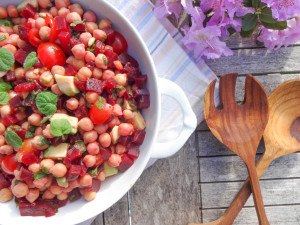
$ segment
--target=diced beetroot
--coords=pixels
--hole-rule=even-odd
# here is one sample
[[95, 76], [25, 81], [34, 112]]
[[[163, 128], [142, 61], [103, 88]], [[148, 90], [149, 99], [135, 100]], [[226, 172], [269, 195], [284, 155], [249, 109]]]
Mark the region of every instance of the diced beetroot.
[[100, 189], [101, 185], [101, 181], [97, 179], [94, 178], [92, 181], [92, 185], [86, 188], [88, 189], [86, 190], [98, 192]]
[[67, 22], [65, 17], [60, 16], [56, 16], [55, 19], [55, 23], [56, 27], [55, 28], [58, 33], [63, 32], [61, 31], [69, 32], [69, 26]]
[[68, 65], [65, 72], [66, 76], [75, 76], [77, 74], [77, 70], [71, 65], [68, 64]]
[[95, 68], [96, 67], [95, 62], [91, 61], [86, 63], [86, 67], [87, 67], [91, 70], [93, 71]]
[[18, 122], [19, 121], [16, 116], [15, 114], [9, 114], [7, 115], [3, 117], [2, 116], [2, 121], [6, 127], [7, 127]]
[[8, 71], [6, 75], [4, 77], [4, 81], [9, 82], [16, 80], [15, 72], [13, 71]]
[[37, 11], [36, 12], [36, 7], [35, 9], [32, 5], [28, 3], [23, 10], [21, 14], [21, 16], [26, 18], [26, 19], [30, 18], [34, 18]]
[[122, 160], [118, 168], [120, 172], [124, 172], [133, 165], [134, 161], [128, 156], [125, 153], [122, 157]]
[[22, 156], [22, 162], [26, 165], [28, 166], [39, 161], [39, 159], [38, 155], [36, 151], [35, 151], [28, 153]]
[[139, 89], [142, 89], [143, 88], [145, 83], [146, 83], [147, 79], [147, 75], [139, 75], [135, 77], [134, 80]]
[[35, 103], [35, 96], [30, 94], [25, 98], [25, 99], [23, 103], [23, 106], [33, 107], [31, 106], [34, 105]]
[[137, 106], [139, 109], [145, 109], [150, 107], [150, 97], [146, 95], [141, 95], [143, 96], [140, 96], [138, 101]]
[[81, 171], [80, 176], [82, 176], [86, 174], [88, 168], [86, 167], [82, 159], [80, 161]]
[[137, 97], [142, 96], [144, 95], [149, 96], [150, 94], [148, 90], [149, 89], [144, 88], [142, 89], [137, 89], [135, 92], [135, 93]]
[[128, 81], [134, 81], [135, 78], [140, 75], [140, 70], [136, 67], [135, 67], [129, 62], [125, 64], [123, 71], [124, 73], [128, 73], [127, 74]]
[[35, 83], [35, 87], [34, 90], [37, 91], [41, 90], [42, 91], [46, 89], [48, 87], [43, 86], [39, 81], [35, 80], [34, 83]]
[[127, 146], [131, 141], [131, 136], [120, 136], [119, 140], [118, 138], [118, 143], [123, 144], [121, 145]]
[[28, 41], [28, 33], [30, 30], [30, 28], [26, 26], [19, 26], [19, 35], [20, 39], [24, 41]]
[[114, 66], [114, 61], [118, 60], [118, 54], [109, 49], [106, 49], [104, 53], [107, 58], [107, 64], [108, 68], [110, 68]]
[[69, 46], [71, 40], [71, 36], [69, 32], [67, 31], [61, 31], [58, 36], [58, 38], [60, 42], [60, 46], [62, 47], [63, 51], [70, 55], [72, 55], [72, 53]]
[[130, 158], [135, 159], [137, 159], [139, 155], [140, 151], [139, 150], [139, 146], [135, 144], [132, 143], [127, 146], [128, 150], [127, 154]]
[[118, 60], [124, 65], [129, 62], [130, 62], [132, 66], [138, 68], [139, 66], [138, 62], [131, 56], [128, 53], [124, 52], [125, 53], [121, 53], [118, 57]]
[[13, 89], [17, 92], [24, 92], [22, 93], [28, 92], [35, 89], [36, 85], [36, 83], [34, 82], [25, 82], [27, 83], [23, 83], [18, 85]]
[[111, 155], [112, 154], [111, 150], [103, 148], [100, 150], [100, 152], [104, 160], [107, 161]]
[[72, 36], [70, 40], [71, 45], [72, 49], [75, 45], [80, 44], [81, 44], [81, 42], [76, 36]]
[[121, 86], [115, 81], [116, 80], [112, 78], [106, 81], [106, 87], [112, 89], [116, 88], [117, 86]]
[[37, 61], [33, 66], [33, 68], [43, 68], [44, 67], [40, 60], [38, 58]]
[[75, 133], [77, 134], [71, 135], [69, 137], [69, 143], [73, 145], [73, 143], [74, 145], [76, 141], [82, 140], [82, 138], [79, 132]]
[[136, 96], [135, 92], [134, 92], [131, 90], [127, 90], [124, 94], [125, 101], [126, 100], [128, 100], [136, 98]]
[[25, 50], [21, 49], [18, 49], [16, 53], [14, 55], [15, 60], [21, 64], [23, 65], [24, 62], [28, 54]]
[[63, 163], [67, 168], [68, 170], [72, 164], [71, 165], [71, 160], [69, 158], [65, 157], [63, 161]]
[[32, 216], [34, 217], [39, 216], [43, 216], [48, 217], [53, 216], [56, 214], [57, 210], [59, 207], [58, 201], [52, 200], [38, 199], [33, 203], [31, 203], [24, 199], [25, 200], [19, 201], [19, 209], [22, 217], [23, 216]]
[[57, 105], [57, 109], [62, 109], [64, 104], [64, 97], [62, 96], [58, 98]]
[[64, 138], [60, 137], [56, 137], [54, 138], [48, 139], [49, 144], [55, 146], [56, 146], [64, 142], [65, 142], [68, 137], [68, 135], [65, 135]]
[[143, 143], [146, 133], [145, 130], [136, 129], [133, 134], [132, 136], [132, 140], [135, 144], [140, 145]]
[[36, 47], [32, 45], [28, 42], [24, 44], [21, 48], [22, 49], [29, 54], [29, 53], [33, 52], [37, 52], [37, 47]]
[[104, 159], [101, 153], [98, 153], [96, 156], [96, 162], [94, 166], [92, 167], [97, 167], [104, 163], [105, 160]]
[[86, 82], [80, 81], [79, 81], [75, 79], [74, 82], [75, 86], [82, 92], [85, 92], [86, 90]]
[[107, 36], [106, 43], [108, 43], [110, 45], [114, 42], [115, 38], [115, 34], [113, 29], [110, 27], [106, 27], [108, 28], [104, 28], [104, 30]]
[[68, 158], [72, 161], [80, 157], [81, 157], [82, 154], [81, 153], [79, 149], [73, 147], [73, 149], [72, 147], [69, 151], [68, 149], [67, 156]]
[[18, 108], [23, 106], [22, 100], [23, 100], [21, 96], [16, 95], [16, 96], [10, 99], [9, 102], [10, 108], [14, 111], [15, 109], [19, 109]]
[[32, 182], [34, 180], [33, 175], [33, 173], [24, 167], [21, 167], [19, 177], [20, 175], [20, 180], [23, 181], [27, 182], [28, 183]]
[[107, 103], [111, 105], [115, 105], [116, 103], [116, 98], [117, 100], [116, 96], [108, 95], [107, 98]]
[[22, 128], [17, 128], [19, 129], [14, 128], [12, 129], [24, 142], [26, 134], [26, 129]]
[[83, 32], [87, 31], [86, 30], [86, 28], [85, 23], [80, 23], [75, 26], [73, 28], [74, 31]]
[[13, 82], [13, 85], [16, 86], [20, 84], [25, 83], [27, 82], [25, 78], [17, 78], [19, 79], [15, 79], [17, 80]]
[[107, 83], [94, 78], [90, 78], [92, 79], [88, 79], [86, 83], [87, 87], [86, 86], [87, 91], [93, 91], [98, 93], [101, 94], [106, 85], [105, 83]]
[[76, 110], [73, 111], [73, 112], [75, 115], [79, 120], [85, 117], [88, 117], [89, 116], [89, 112], [87, 107], [84, 105], [79, 106]]
[[78, 188], [76, 188], [72, 190], [69, 194], [69, 198], [70, 202], [73, 202], [81, 198], [81, 196], [80, 192]]
[[68, 181], [73, 181], [77, 179], [81, 173], [81, 166], [79, 165], [71, 165], [68, 171], [67, 178]]
[[8, 188], [9, 187], [11, 183], [4, 174], [0, 173], [0, 190], [3, 188]]
[[94, 48], [97, 53], [104, 53], [105, 51], [105, 44], [99, 40], [97, 40], [95, 44]]

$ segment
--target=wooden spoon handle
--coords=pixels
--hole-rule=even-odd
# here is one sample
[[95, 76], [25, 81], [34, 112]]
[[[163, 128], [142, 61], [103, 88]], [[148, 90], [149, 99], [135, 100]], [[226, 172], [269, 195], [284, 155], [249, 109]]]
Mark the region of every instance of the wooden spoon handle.
[[257, 215], [258, 216], [259, 224], [262, 225], [269, 225], [269, 222], [267, 217], [266, 214], [263, 202], [259, 181], [255, 167], [255, 164], [250, 162], [247, 165], [248, 172], [251, 180], [251, 187], [254, 201]]

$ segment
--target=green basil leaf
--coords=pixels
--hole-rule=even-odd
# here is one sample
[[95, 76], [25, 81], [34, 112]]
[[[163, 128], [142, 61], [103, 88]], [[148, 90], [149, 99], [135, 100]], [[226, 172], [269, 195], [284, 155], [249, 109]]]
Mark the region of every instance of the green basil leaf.
[[0, 41], [2, 41], [6, 39], [7, 39], [6, 35], [0, 35]]
[[38, 61], [37, 57], [37, 53], [35, 52], [30, 52], [32, 53], [28, 54], [24, 62], [23, 67], [28, 69], [32, 68], [34, 64]]
[[3, 105], [8, 104], [8, 103], [10, 99], [10, 97], [8, 93], [6, 92], [0, 92], [0, 105]]
[[13, 23], [11, 21], [4, 19], [0, 19], [0, 26], [2, 26], [13, 27]]
[[287, 21], [279, 21], [273, 18], [272, 16], [272, 12], [271, 8], [267, 7], [265, 7], [264, 9], [263, 7], [261, 14], [260, 13], [259, 18], [264, 27], [268, 28], [269, 29], [278, 30], [282, 30], [287, 28]]
[[36, 98], [36, 103], [38, 110], [42, 113], [46, 115], [49, 115], [54, 114], [57, 110], [57, 109], [56, 105], [58, 100], [58, 96], [54, 94], [51, 92], [42, 92], [38, 94]]
[[51, 120], [50, 127], [50, 131], [53, 135], [58, 137], [62, 136], [66, 134], [70, 134], [72, 131], [72, 127], [70, 123], [67, 119], [56, 119], [52, 121]]
[[242, 30], [245, 31], [250, 31], [255, 28], [255, 27], [257, 23], [258, 18], [256, 14], [251, 14], [249, 13], [245, 15], [242, 19]]
[[10, 83], [0, 81], [0, 92], [5, 92], [12, 89], [12, 87]]
[[45, 174], [42, 170], [38, 172], [33, 175], [34, 179], [37, 180], [44, 178], [46, 176], [47, 176], [46, 172]]
[[10, 51], [5, 48], [0, 48], [0, 71], [7, 71], [11, 69], [15, 62], [15, 60], [14, 56]]
[[6, 130], [5, 133], [5, 138], [7, 143], [12, 146], [16, 148], [21, 148], [23, 145], [22, 139], [13, 131], [10, 130]]

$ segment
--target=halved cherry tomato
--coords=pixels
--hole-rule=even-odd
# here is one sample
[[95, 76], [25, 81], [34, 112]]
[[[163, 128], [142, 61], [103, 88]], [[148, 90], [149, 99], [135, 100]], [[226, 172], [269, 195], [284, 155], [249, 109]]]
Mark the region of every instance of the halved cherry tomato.
[[103, 163], [104, 163], [105, 160], [103, 158], [101, 154], [102, 153], [100, 153], [96, 155], [96, 162], [94, 166], [92, 167], [97, 167], [101, 165]]
[[49, 68], [47, 69], [51, 69], [54, 65], [60, 65], [60, 66], [64, 65], [66, 58], [65, 54], [64, 53], [60, 47], [57, 44], [53, 43], [47, 42], [39, 45], [38, 50], [38, 55], [39, 59], [43, 65], [43, 66]]
[[97, 103], [96, 104], [92, 106], [89, 112], [90, 119], [91, 119], [93, 123], [99, 125], [104, 123], [111, 115], [113, 111], [113, 107], [109, 104]]
[[42, 43], [42, 41], [39, 37], [39, 30], [37, 28], [33, 28], [29, 30], [28, 35], [28, 40], [30, 43], [31, 44], [36, 47], [38, 47], [38, 45]]
[[20, 152], [24, 155], [31, 152], [35, 150], [35, 149], [32, 144], [32, 138], [28, 139], [25, 139], [23, 144], [22, 148], [19, 149]]
[[112, 46], [114, 52], [117, 52], [115, 53], [120, 54], [127, 51], [128, 47], [127, 41], [126, 40], [122, 34], [118, 32], [114, 31], [115, 35], [114, 41], [111, 42], [113, 43], [107, 43]]
[[7, 155], [2, 158], [2, 160], [1, 167], [4, 172], [8, 174], [12, 175], [15, 173], [13, 173], [16, 168], [17, 168], [18, 164], [18, 162], [15, 154], [10, 154], [12, 155]]
[[49, 42], [55, 42], [58, 37], [58, 33], [56, 29], [56, 24], [55, 19], [51, 17], [47, 14], [46, 13], [45, 21], [46, 25], [50, 26], [51, 30], [50, 36], [49, 38]]

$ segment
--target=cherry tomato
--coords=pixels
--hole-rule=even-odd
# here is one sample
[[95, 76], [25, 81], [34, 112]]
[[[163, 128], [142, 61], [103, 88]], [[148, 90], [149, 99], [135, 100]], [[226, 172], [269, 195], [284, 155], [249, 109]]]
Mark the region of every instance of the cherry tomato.
[[20, 152], [24, 155], [31, 152], [35, 150], [32, 144], [32, 139], [25, 139], [24, 143], [23, 144], [22, 148], [19, 149]]
[[98, 167], [99, 166], [105, 161], [102, 156], [101, 153], [100, 153], [96, 155], [96, 162], [94, 166], [92, 167]]
[[39, 30], [37, 28], [33, 28], [29, 30], [28, 35], [28, 40], [30, 43], [31, 44], [36, 47], [38, 47], [38, 45], [42, 43], [42, 41], [39, 37]]
[[113, 107], [109, 104], [97, 103], [91, 107], [89, 114], [90, 118], [94, 124], [100, 125], [104, 123], [111, 115], [113, 111]]
[[47, 13], [45, 19], [46, 25], [50, 26], [51, 30], [51, 33], [49, 38], [49, 42], [55, 42], [55, 41], [58, 37], [58, 33], [56, 29], [56, 23], [54, 19], [55, 18], [50, 17]]
[[127, 41], [126, 40], [122, 34], [118, 32], [115, 31], [115, 36], [114, 40], [110, 43], [107, 44], [111, 45], [115, 53], [120, 54], [127, 51], [128, 47]]
[[53, 43], [47, 42], [39, 45], [38, 50], [38, 56], [42, 64], [49, 69], [50, 69], [55, 65], [60, 65], [60, 66], [64, 65], [66, 58], [66, 57], [64, 53], [60, 47], [57, 44]]
[[16, 168], [17, 168], [18, 164], [18, 162], [15, 154], [10, 154], [12, 155], [7, 155], [2, 158], [2, 161], [1, 166], [2, 170], [8, 174], [14, 175], [13, 174], [15, 173], [13, 173]]

